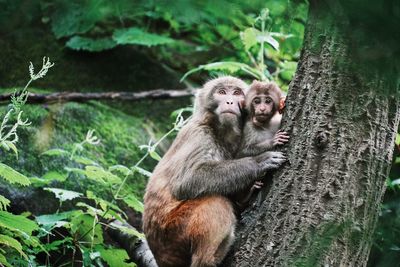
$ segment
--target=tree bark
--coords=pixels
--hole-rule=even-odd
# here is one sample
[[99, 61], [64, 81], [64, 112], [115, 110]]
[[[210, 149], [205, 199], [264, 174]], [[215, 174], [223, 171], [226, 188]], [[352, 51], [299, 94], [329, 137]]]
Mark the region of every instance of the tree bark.
[[[194, 89], [172, 90], [157, 89], [155, 90], [146, 91], [140, 92], [109, 92], [95, 93], [65, 92], [59, 92], [47, 94], [43, 94], [29, 93], [27, 100], [28, 103], [41, 103], [64, 102], [73, 101], [80, 102], [84, 102], [92, 100], [108, 100], [131, 101], [135, 101], [145, 99], [161, 99], [178, 98], [192, 96], [194, 95], [195, 91]], [[0, 102], [5, 101], [10, 101], [12, 94], [2, 94], [0, 97]]]
[[360, 50], [365, 40], [359, 38], [363, 28], [349, 24], [353, 19], [341, 1], [311, 1], [302, 54], [295, 77], [289, 89], [283, 121], [283, 127], [291, 136], [290, 143], [284, 147], [290, 162], [276, 173], [269, 192], [262, 192], [255, 203], [245, 212], [238, 226], [237, 238], [234, 250], [224, 266], [366, 266], [371, 244], [371, 238], [378, 216], [380, 203], [385, 190], [385, 183], [391, 163], [395, 136], [400, 120], [399, 82], [399, 69], [386, 57], [385, 70], [380, 67], [384, 57], [369, 57]]

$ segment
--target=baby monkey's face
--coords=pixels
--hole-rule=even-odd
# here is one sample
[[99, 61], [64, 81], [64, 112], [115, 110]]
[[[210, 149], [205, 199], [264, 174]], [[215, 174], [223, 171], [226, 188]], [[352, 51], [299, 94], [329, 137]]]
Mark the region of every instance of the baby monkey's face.
[[279, 102], [281, 97], [281, 91], [278, 86], [274, 83], [268, 82], [262, 82], [254, 81], [251, 85], [248, 93], [246, 96], [246, 108], [251, 120], [255, 125], [259, 126], [263, 126], [269, 122], [273, 116], [278, 110], [279, 106]]

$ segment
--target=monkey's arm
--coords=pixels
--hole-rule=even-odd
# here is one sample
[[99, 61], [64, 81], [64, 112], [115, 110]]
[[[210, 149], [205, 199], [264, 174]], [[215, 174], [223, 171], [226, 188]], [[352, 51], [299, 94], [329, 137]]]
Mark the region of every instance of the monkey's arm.
[[215, 161], [217, 160], [205, 160], [195, 163], [190, 170], [184, 171], [172, 184], [172, 193], [178, 200], [191, 199], [206, 195], [223, 195], [227, 196], [235, 193], [248, 187], [259, 177], [267, 171], [278, 168], [286, 159], [284, 155], [280, 152], [266, 152], [255, 157], [246, 157], [239, 159]]
[[271, 139], [264, 140], [258, 143], [245, 144], [242, 149], [238, 152], [238, 157], [243, 157], [254, 156], [266, 151], [270, 150], [279, 145], [285, 144], [289, 139], [289, 135], [285, 132], [284, 132], [280, 130], [274, 135], [275, 136]]
[[260, 143], [255, 143], [247, 145], [246, 145], [239, 151], [238, 156], [240, 158], [245, 157], [254, 156], [266, 151], [270, 150], [274, 147], [273, 140], [274, 139], [268, 139], [270, 140], [266, 140]]

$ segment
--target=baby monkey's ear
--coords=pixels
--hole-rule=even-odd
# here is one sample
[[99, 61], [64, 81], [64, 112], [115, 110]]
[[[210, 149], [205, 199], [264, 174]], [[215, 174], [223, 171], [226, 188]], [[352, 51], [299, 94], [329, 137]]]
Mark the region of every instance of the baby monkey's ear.
[[286, 96], [282, 96], [279, 101], [279, 102], [278, 112], [281, 114], [283, 113], [285, 106], [285, 104]]

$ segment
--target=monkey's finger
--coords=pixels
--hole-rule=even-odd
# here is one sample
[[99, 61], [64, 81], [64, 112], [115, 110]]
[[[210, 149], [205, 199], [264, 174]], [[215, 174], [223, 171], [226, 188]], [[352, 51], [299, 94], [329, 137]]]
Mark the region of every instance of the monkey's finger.
[[288, 138], [286, 139], [290, 138], [290, 136], [286, 134], [280, 133], [276, 135], [275, 138]]

